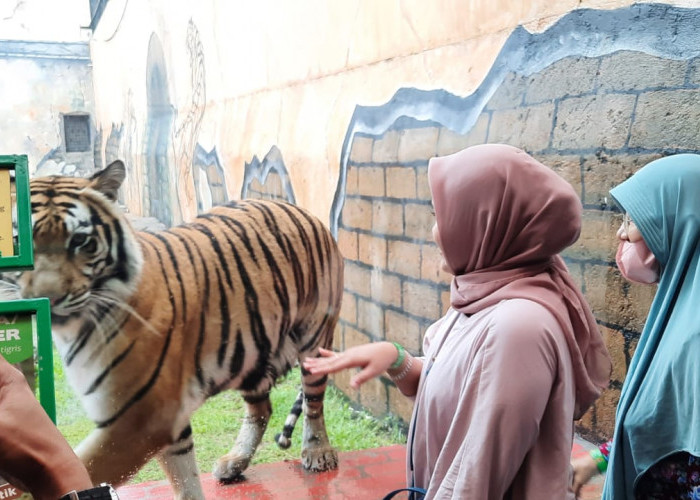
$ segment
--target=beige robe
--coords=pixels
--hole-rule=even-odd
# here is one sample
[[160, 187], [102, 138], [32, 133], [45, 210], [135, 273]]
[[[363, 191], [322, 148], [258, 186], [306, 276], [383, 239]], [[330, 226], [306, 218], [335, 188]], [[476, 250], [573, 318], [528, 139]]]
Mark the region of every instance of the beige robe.
[[570, 457], [572, 447], [575, 385], [570, 355], [564, 335], [554, 316], [540, 304], [526, 299], [507, 299], [467, 317], [453, 309], [428, 329], [424, 341], [425, 359], [409, 433], [407, 460], [408, 483], [428, 489], [428, 498], [545, 500], [572, 499]]

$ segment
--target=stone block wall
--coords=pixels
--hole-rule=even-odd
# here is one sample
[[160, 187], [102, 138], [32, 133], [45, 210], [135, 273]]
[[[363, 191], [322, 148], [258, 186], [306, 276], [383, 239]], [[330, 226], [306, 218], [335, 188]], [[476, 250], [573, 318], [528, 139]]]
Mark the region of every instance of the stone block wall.
[[[590, 304], [615, 362], [610, 386], [577, 425], [578, 430], [592, 439], [602, 440], [612, 435], [615, 407], [656, 287], [632, 284], [622, 278], [614, 263], [621, 213], [609, 197], [608, 190], [652, 160], [671, 153], [700, 151], [698, 98], [700, 94], [697, 59], [671, 60], [631, 50], [593, 58], [578, 56], [562, 59], [532, 75], [509, 73], [479, 111], [474, 125], [464, 134], [442, 124], [440, 114], [421, 121], [403, 117], [379, 134], [354, 134], [345, 171], [345, 196], [338, 226], [338, 241], [346, 259], [346, 280], [343, 310], [335, 347], [339, 348], [382, 339], [401, 341], [413, 354], [420, 354], [424, 330], [449, 307], [448, 276], [438, 270], [439, 254], [430, 234], [433, 221], [427, 179], [427, 163], [431, 156], [447, 154], [477, 143], [508, 143], [522, 148], [566, 179], [579, 192], [584, 208], [581, 238], [563, 254], [570, 270]], [[348, 388], [349, 374], [340, 374], [335, 381], [352, 399], [380, 414], [392, 413], [408, 421], [412, 407], [387, 378], [363, 386], [358, 393]]]

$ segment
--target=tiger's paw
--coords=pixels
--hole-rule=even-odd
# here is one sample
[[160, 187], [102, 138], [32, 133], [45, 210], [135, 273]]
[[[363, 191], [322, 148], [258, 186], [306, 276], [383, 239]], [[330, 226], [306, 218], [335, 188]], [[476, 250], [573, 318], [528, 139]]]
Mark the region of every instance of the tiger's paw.
[[231, 454], [226, 454], [218, 459], [213, 471], [214, 477], [221, 482], [229, 482], [237, 480], [248, 466], [251, 459]]
[[319, 472], [336, 469], [338, 466], [338, 456], [336, 450], [330, 447], [323, 447], [314, 449], [302, 451], [302, 464], [304, 469], [315, 472]]

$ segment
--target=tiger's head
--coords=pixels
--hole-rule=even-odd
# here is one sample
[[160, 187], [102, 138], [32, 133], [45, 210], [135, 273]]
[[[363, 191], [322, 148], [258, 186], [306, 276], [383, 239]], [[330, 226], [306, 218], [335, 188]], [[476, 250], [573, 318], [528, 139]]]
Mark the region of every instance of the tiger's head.
[[59, 320], [78, 315], [90, 305], [126, 299], [133, 293], [138, 282], [142, 263], [142, 254], [134, 233], [116, 202], [118, 190], [125, 178], [124, 163], [116, 161], [89, 178], [54, 176], [31, 179], [30, 185], [34, 248], [34, 270], [23, 272], [18, 279], [20, 293], [24, 298], [47, 297], [51, 300], [52, 317]]

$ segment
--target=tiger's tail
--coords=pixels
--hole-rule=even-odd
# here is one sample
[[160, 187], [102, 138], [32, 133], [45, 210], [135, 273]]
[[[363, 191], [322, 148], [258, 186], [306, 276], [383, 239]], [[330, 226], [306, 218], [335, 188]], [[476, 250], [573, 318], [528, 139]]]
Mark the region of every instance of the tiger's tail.
[[283, 429], [281, 433], [276, 434], [275, 440], [280, 448], [287, 449], [291, 446], [291, 437], [298, 419], [302, 412], [303, 390], [301, 390], [298, 395], [285, 421]]

